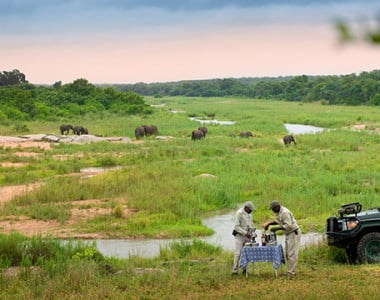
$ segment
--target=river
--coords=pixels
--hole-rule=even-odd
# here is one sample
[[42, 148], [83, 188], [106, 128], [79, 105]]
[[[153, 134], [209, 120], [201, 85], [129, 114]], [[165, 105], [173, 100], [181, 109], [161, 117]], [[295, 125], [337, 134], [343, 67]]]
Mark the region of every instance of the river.
[[[181, 240], [165, 239], [146, 239], [142, 240], [96, 240], [97, 249], [104, 255], [122, 258], [127, 258], [131, 256], [150, 257], [158, 256], [160, 252], [160, 248], [167, 247], [172, 243]], [[234, 219], [235, 211], [231, 211], [226, 213], [206, 218], [201, 221], [206, 226], [214, 230], [215, 232], [212, 236], [204, 237], [199, 238], [199, 239], [208, 243], [221, 246], [225, 250], [230, 251], [234, 251], [234, 238], [232, 235], [232, 229], [234, 225]], [[325, 235], [320, 233], [307, 233], [302, 235], [301, 242], [301, 246], [303, 247], [309, 244], [314, 244], [323, 240]], [[284, 245], [284, 235], [277, 235], [277, 241]], [[261, 230], [257, 229], [256, 232], [259, 237], [261, 234]]]
[[[143, 240], [96, 240], [96, 244], [98, 249], [103, 255], [121, 258], [127, 258], [131, 256], [150, 257], [158, 256], [162, 247], [168, 247], [172, 242], [180, 240], [162, 239], [145, 239]], [[225, 250], [230, 251], [234, 251], [234, 239], [232, 235], [232, 231], [235, 211], [230, 211], [230, 212], [217, 215], [203, 219], [202, 223], [206, 226], [214, 230], [215, 233], [212, 236], [199, 238], [201, 240], [215, 245], [219, 245]], [[307, 125], [295, 124], [283, 124], [289, 134], [314, 134], [325, 130], [323, 128]], [[307, 233], [302, 235], [301, 242], [301, 246], [303, 247], [309, 244], [316, 243], [323, 240], [325, 235], [320, 233]], [[217, 123], [220, 125], [231, 125], [235, 122], [231, 122], [212, 120], [212, 123]], [[277, 241], [284, 245], [284, 235], [277, 235]], [[256, 232], [260, 237], [261, 231], [257, 230]], [[201, 120], [193, 119], [202, 122]]]

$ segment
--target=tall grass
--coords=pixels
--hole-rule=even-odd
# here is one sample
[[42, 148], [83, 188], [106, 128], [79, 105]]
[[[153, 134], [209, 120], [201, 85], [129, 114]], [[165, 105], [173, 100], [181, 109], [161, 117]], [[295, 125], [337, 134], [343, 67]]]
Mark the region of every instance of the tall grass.
[[[160, 134], [175, 137], [164, 141], [146, 138], [140, 143], [115, 143], [105, 142], [79, 145], [53, 144], [51, 151], [37, 151], [37, 156], [26, 159], [16, 155], [18, 151], [34, 152], [36, 149], [0, 149], [2, 160], [25, 161], [26, 165], [19, 168], [3, 168], [0, 178], [1, 185], [39, 181], [44, 183], [41, 188], [32, 193], [21, 196], [4, 206], [0, 213], [3, 217], [10, 214], [25, 215], [41, 220], [55, 219], [63, 223], [69, 219], [73, 201], [91, 199], [104, 199], [107, 206], [115, 209], [114, 199], [120, 199], [117, 204], [135, 209], [137, 213], [130, 216], [121, 216], [114, 213], [89, 220], [78, 225], [77, 229], [86, 232], [106, 232], [111, 236], [193, 237], [212, 233], [209, 229], [202, 227], [201, 220], [203, 214], [226, 208], [230, 209], [250, 198], [257, 208], [254, 217], [256, 222], [261, 223], [273, 217], [267, 206], [272, 199], [276, 199], [292, 210], [304, 231], [324, 231], [325, 219], [346, 202], [360, 201], [366, 209], [380, 204], [380, 163], [378, 154], [380, 135], [372, 132], [347, 130], [342, 127], [360, 122], [372, 128], [380, 126], [379, 107], [345, 107], [233, 98], [173, 98], [161, 99], [147, 98], [147, 103], [165, 102], [165, 106], [156, 109], [155, 113], [147, 118], [103, 115], [100, 120], [84, 119], [82, 123], [90, 129], [90, 133], [105, 136], [116, 135], [133, 137], [133, 129], [140, 124], [157, 124]], [[297, 144], [286, 148], [279, 140], [286, 133], [283, 122], [317, 125], [331, 129], [321, 133], [296, 136]], [[190, 141], [191, 131], [200, 124], [189, 120], [188, 115], [202, 116], [213, 112], [216, 119], [237, 121], [234, 126], [209, 125], [207, 137], [200, 141]], [[120, 165], [122, 169], [87, 178], [64, 176], [86, 167], [99, 167]], [[236, 137], [236, 132], [251, 129], [256, 136], [252, 139], [243, 139]], [[58, 131], [59, 123], [47, 123], [42, 128], [48, 132]], [[40, 123], [34, 122], [27, 125], [32, 133], [40, 133]], [[186, 111], [182, 113], [173, 114], [169, 109]], [[215, 177], [200, 177], [204, 173]]]
[[26, 237], [17, 233], [11, 233], [7, 235], [1, 234], [0, 237], [0, 265], [2, 268], [7, 267], [24, 265], [22, 266], [50, 265], [49, 261], [54, 261], [54, 263], [64, 263], [69, 259], [94, 259], [99, 262], [105, 259], [97, 249], [94, 243], [86, 243], [79, 241], [68, 241], [64, 243], [59, 239], [49, 237], [35, 236], [31, 238]]
[[[79, 243], [60, 243], [53, 239], [28, 238], [15, 234], [0, 237], [1, 256], [0, 299], [155, 299], [159, 298], [172, 299], [239, 299], [253, 296], [262, 299], [278, 299], [280, 290], [284, 299], [378, 299], [378, 287], [376, 283], [380, 277], [379, 268], [375, 265], [366, 265], [356, 266], [348, 265], [342, 258], [342, 253], [334, 252], [324, 244], [314, 245], [301, 250], [297, 276], [292, 279], [280, 276], [276, 278], [271, 263], [256, 263], [253, 269], [250, 264], [248, 277], [230, 275], [232, 264], [232, 255], [219, 248], [196, 239], [191, 242], [179, 241], [162, 250], [159, 257], [149, 259], [132, 256], [128, 260], [102, 257], [93, 246]], [[279, 269], [279, 275], [284, 274], [286, 270], [284, 266]], [[6, 268], [11, 265], [15, 268]]]

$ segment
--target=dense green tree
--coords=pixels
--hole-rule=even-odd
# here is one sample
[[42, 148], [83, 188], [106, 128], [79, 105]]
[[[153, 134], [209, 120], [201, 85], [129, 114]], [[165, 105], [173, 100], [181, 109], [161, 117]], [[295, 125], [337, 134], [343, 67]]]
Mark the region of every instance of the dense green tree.
[[380, 70], [375, 70], [371, 72], [364, 72], [359, 75], [354, 74], [350, 74], [338, 76], [306, 76], [308, 75], [268, 78], [270, 77], [258, 78], [246, 78], [236, 79], [230, 78], [222, 79], [200, 80], [196, 81], [192, 80], [166, 83], [117, 85], [115, 89], [135, 92], [137, 88], [144, 95], [181, 96], [199, 96], [203, 97], [222, 96], [242, 96], [265, 99], [274, 99], [292, 101], [319, 101], [323, 100], [332, 105], [337, 104], [359, 105], [360, 104], [377, 105], [378, 101], [373, 101], [373, 97], [375, 97], [379, 91], [380, 79]]
[[51, 119], [62, 117], [68, 118], [77, 115], [85, 115], [91, 113], [101, 113], [102, 111], [111, 109], [116, 112], [127, 114], [136, 114], [134, 113], [148, 114], [152, 112], [149, 107], [145, 103], [142, 96], [129, 91], [125, 92], [119, 91], [111, 87], [101, 88], [90, 83], [85, 79], [78, 79], [71, 83], [63, 85], [59, 82], [50, 87], [48, 86], [35, 86], [26, 82], [17, 84], [0, 86], [0, 114], [1, 122], [7, 119], [18, 120], [34, 119], [36, 118], [53, 120]]
[[85, 79], [78, 79], [71, 83], [67, 84], [63, 86], [63, 90], [68, 93], [75, 94], [82, 96], [89, 96], [96, 88], [96, 86], [90, 83]]
[[18, 84], [27, 83], [27, 81], [25, 75], [18, 70], [16, 69], [15, 69], [11, 71], [6, 71], [0, 72], [0, 86], [5, 86], [14, 85]]

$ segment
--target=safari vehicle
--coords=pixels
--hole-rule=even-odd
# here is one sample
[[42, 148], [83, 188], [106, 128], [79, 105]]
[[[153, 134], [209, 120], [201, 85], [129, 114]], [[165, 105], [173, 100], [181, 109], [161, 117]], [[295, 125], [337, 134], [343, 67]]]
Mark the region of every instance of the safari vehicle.
[[338, 211], [339, 217], [334, 216], [327, 219], [327, 241], [329, 246], [335, 246], [341, 248], [345, 248], [348, 259], [350, 263], [380, 263], [380, 206], [363, 211], [362, 211], [362, 205], [358, 202], [343, 205]]

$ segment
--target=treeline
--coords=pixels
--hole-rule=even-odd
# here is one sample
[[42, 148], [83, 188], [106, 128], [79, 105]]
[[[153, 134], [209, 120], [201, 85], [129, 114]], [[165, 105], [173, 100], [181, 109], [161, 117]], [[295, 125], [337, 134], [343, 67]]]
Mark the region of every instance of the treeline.
[[325, 104], [356, 105], [380, 105], [380, 69], [369, 72], [363, 72], [359, 75], [354, 74], [335, 76], [297, 76], [266, 78], [255, 78], [195, 80], [161, 83], [152, 83], [120, 84], [98, 86], [90, 83], [85, 79], [77, 79], [71, 83], [65, 84], [58, 82], [51, 86], [32, 85], [28, 82], [24, 74], [17, 70], [0, 72], [0, 123], [9, 120], [27, 120], [38, 119], [55, 120], [62, 117], [69, 117], [106, 111], [127, 114], [150, 114], [153, 110], [143, 101], [143, 96], [153, 96], [157, 97], [170, 96], [213, 97], [236, 96], [243, 96], [252, 98], [307, 102], [320, 101]]
[[380, 70], [376, 70], [369, 72], [363, 72], [359, 75], [354, 74], [335, 76], [298, 76], [267, 78], [245, 78], [235, 79], [231, 78], [206, 80], [195, 80], [161, 83], [152, 83], [120, 84], [112, 86], [121, 91], [131, 91], [142, 95], [159, 97], [166, 96], [192, 96], [205, 97], [242, 96], [263, 99], [274, 99], [290, 101], [301, 101], [305, 102], [322, 101], [327, 104], [354, 105], [380, 105]]
[[0, 72], [0, 122], [4, 122], [7, 120], [31, 120], [36, 119], [55, 120], [62, 117], [71, 117], [77, 115], [83, 115], [107, 111], [116, 113], [131, 114], [148, 114], [152, 113], [151, 108], [145, 104], [142, 96], [130, 91], [126, 92], [117, 90], [112, 87], [100, 87], [90, 83], [85, 79], [78, 79], [71, 83], [62, 85], [61, 82], [57, 82], [52, 86], [38, 86], [28, 83], [24, 75], [17, 70], [9, 72]]

